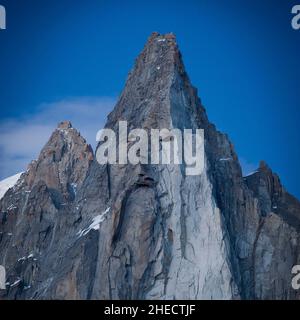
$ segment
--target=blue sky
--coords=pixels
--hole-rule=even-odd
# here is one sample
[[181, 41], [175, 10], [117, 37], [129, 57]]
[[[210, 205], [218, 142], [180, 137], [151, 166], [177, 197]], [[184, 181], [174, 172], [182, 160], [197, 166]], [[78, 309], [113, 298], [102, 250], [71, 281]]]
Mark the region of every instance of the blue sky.
[[94, 144], [95, 131], [103, 126], [107, 114], [114, 104], [124, 85], [128, 73], [151, 32], [156, 31], [161, 33], [172, 32], [176, 34], [188, 73], [194, 86], [198, 88], [200, 96], [210, 119], [221, 130], [229, 134], [246, 172], [255, 169], [261, 159], [265, 160], [275, 172], [279, 174], [283, 183], [289, 191], [300, 198], [299, 182], [300, 178], [299, 92], [300, 84], [300, 30], [296, 31], [291, 28], [291, 8], [300, 1], [278, 0], [254, 1], [214, 0], [141, 1], [61, 0], [0, 0], [7, 10], [7, 30], [0, 30], [0, 179], [25, 169], [28, 161], [37, 157], [39, 151], [58, 121], [69, 118], [87, 138], [90, 143]]

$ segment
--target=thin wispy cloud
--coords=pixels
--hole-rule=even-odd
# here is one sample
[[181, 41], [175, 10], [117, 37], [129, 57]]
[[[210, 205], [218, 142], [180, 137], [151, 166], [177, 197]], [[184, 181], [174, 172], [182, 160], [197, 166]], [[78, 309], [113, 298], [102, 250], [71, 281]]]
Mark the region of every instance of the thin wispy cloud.
[[243, 174], [243, 176], [249, 175], [251, 173], [257, 170], [258, 166], [257, 164], [250, 162], [246, 159], [242, 157], [239, 158], [239, 159]]
[[108, 97], [81, 97], [79, 98], [71, 98], [56, 102], [50, 103], [44, 103], [39, 106], [35, 114], [12, 119], [8, 119], [0, 121], [0, 179], [10, 176], [26, 169], [29, 162], [38, 157], [39, 152], [48, 140], [52, 132], [60, 121], [66, 120], [70, 120], [75, 128], [79, 130], [84, 138], [94, 147], [96, 143], [96, 134], [98, 130], [104, 127], [108, 113], [112, 110], [116, 99]]

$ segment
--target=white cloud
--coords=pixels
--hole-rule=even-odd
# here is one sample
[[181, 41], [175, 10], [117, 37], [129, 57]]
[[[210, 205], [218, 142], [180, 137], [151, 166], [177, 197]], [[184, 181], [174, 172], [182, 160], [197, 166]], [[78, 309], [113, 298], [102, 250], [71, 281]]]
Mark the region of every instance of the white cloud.
[[24, 171], [31, 160], [37, 158], [40, 151], [47, 141], [59, 122], [65, 120], [70, 120], [75, 128], [79, 130], [84, 138], [94, 147], [96, 142], [96, 132], [105, 125], [107, 115], [113, 109], [115, 102], [115, 98], [103, 97], [81, 97], [79, 98], [72, 98], [52, 103], [45, 103], [39, 106], [35, 114], [16, 119], [8, 119], [0, 121], [0, 179], [10, 176], [20, 171]]

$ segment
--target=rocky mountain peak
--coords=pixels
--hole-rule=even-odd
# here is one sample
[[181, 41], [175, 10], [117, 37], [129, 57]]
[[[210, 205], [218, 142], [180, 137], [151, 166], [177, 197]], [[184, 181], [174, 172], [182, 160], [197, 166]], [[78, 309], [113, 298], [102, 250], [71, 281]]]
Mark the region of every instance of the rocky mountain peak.
[[99, 165], [95, 160], [91, 148], [68, 120], [60, 123], [41, 152], [39, 158], [33, 162], [15, 186], [7, 191], [0, 203], [0, 264], [6, 267], [8, 286], [0, 295], [5, 299], [240, 299], [298, 299], [300, 294], [291, 288], [291, 272], [293, 265], [300, 263], [300, 202], [284, 190], [277, 175], [263, 162], [255, 173], [243, 178], [238, 160], [228, 136], [218, 131], [208, 120], [204, 109], [186, 73], [174, 34], [152, 33], [129, 75], [124, 89], [115, 108], [108, 117], [106, 127], [118, 130], [118, 121], [127, 120], [130, 128], [152, 128], [205, 129], [204, 172], [194, 176], [185, 175], [184, 164]]
[[127, 120], [130, 127], [157, 128], [169, 128], [178, 126], [182, 126], [182, 120], [186, 122], [185, 126], [191, 126], [191, 117], [198, 117], [203, 123], [207, 123], [205, 111], [197, 95], [197, 91], [191, 84], [183, 63], [181, 54], [177, 45], [175, 35], [171, 34], [160, 34], [156, 32], [151, 34], [143, 50], [136, 60], [133, 68], [128, 76], [125, 87], [120, 97], [116, 106], [108, 117], [107, 127], [116, 128], [116, 120]]
[[146, 43], [143, 50], [137, 59], [137, 63], [138, 62], [145, 64], [153, 63], [161, 61], [161, 62], [165, 62], [167, 57], [171, 58], [173, 57], [175, 63], [175, 59], [179, 57], [180, 53], [178, 48], [175, 35], [171, 33], [164, 34], [160, 34], [156, 32], [151, 34]]
[[79, 185], [84, 181], [91, 163], [94, 158], [93, 151], [91, 147], [75, 128], [73, 128], [71, 122], [65, 121], [59, 124], [57, 128], [52, 134], [49, 140], [42, 150], [37, 160], [31, 163], [26, 174], [26, 181], [28, 186], [32, 187], [40, 181], [44, 182], [48, 188], [52, 188], [56, 190], [60, 190], [66, 195], [70, 194], [71, 185]]
[[72, 128], [72, 125], [70, 121], [63, 121], [58, 124], [58, 129], [68, 129]]
[[277, 206], [274, 204], [272, 209], [272, 202], [276, 202], [278, 198], [282, 196], [284, 189], [277, 174], [273, 172], [265, 161], [260, 161], [259, 167], [257, 171], [250, 175], [244, 178], [248, 186], [255, 194], [255, 195], [261, 199], [262, 205], [265, 209], [263, 210], [265, 214], [269, 213]]
[[298, 200], [293, 196], [287, 192], [282, 184], [278, 175], [272, 171], [268, 164], [264, 161], [260, 161], [259, 167], [257, 171], [250, 175], [244, 178], [249, 189], [253, 192], [255, 196], [259, 201], [260, 208], [263, 216], [267, 216], [271, 213], [275, 213], [279, 215], [282, 219], [292, 227], [296, 229], [300, 229], [300, 204]]

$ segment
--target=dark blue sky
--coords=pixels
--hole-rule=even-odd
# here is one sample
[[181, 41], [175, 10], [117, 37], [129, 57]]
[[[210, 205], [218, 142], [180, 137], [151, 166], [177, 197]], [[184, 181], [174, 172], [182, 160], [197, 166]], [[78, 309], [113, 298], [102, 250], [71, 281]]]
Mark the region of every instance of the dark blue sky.
[[[276, 0], [255, 1], [211, 0], [158, 1], [44, 0], [0, 0], [7, 10], [7, 31], [0, 30], [0, 124], [6, 131], [0, 138], [9, 137], [13, 146], [14, 134], [7, 134], [8, 123], [22, 123], [41, 112], [41, 105], [54, 103], [67, 99], [86, 98], [117, 97], [122, 90], [127, 75], [150, 33], [156, 31], [161, 33], [174, 32], [182, 52], [187, 71], [205, 106], [210, 119], [219, 129], [228, 133], [247, 171], [263, 159], [279, 174], [284, 185], [294, 194], [300, 197], [299, 183], [300, 179], [299, 93], [300, 83], [300, 32], [291, 28], [291, 8], [300, 1]], [[19, 161], [13, 166], [0, 172], [0, 177], [23, 170]], [[107, 114], [107, 109], [99, 107], [99, 124]], [[34, 142], [24, 138], [23, 145], [29, 145]]]

